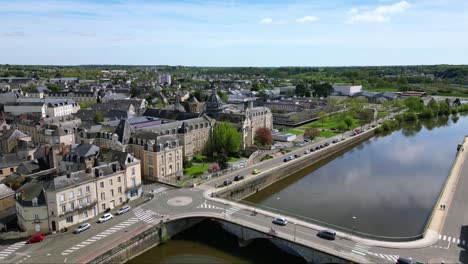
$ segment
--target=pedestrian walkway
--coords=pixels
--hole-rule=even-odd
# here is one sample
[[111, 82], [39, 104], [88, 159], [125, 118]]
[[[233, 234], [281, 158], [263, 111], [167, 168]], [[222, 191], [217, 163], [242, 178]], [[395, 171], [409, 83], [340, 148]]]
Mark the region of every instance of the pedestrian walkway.
[[[451, 236], [439, 234], [439, 239], [440, 241], [444, 241], [452, 243], [463, 247], [466, 247], [468, 243], [466, 240], [461, 239], [454, 236], [453, 237]], [[449, 248], [445, 246], [441, 246], [433, 245], [430, 247], [437, 248], [447, 248], [447, 249]]]
[[74, 246], [60, 253], [64, 256], [68, 255], [79, 249], [94, 243], [95, 242], [116, 232], [139, 221], [138, 217], [133, 217], [121, 223], [110, 228], [105, 231], [98, 234]]
[[394, 255], [382, 254], [369, 252], [370, 255], [373, 255], [383, 259], [387, 261], [383, 262], [384, 263], [396, 263], [399, 257], [399, 255]]
[[357, 243], [351, 251], [354, 255], [355, 254], [363, 256], [365, 256], [370, 253], [369, 252], [368, 250], [370, 247], [366, 245], [364, 245]]
[[199, 209], [212, 209], [223, 210], [225, 209], [209, 204], [208, 203], [206, 199], [202, 204], [197, 207]]
[[143, 211], [145, 210], [140, 207], [136, 207], [138, 208], [133, 209], [133, 211], [136, 217], [140, 220], [147, 223], [152, 223], [157, 220], [158, 221], [162, 218], [168, 215], [163, 214], [160, 214], [150, 210]]
[[232, 207], [228, 209], [227, 209], [225, 213], [227, 217], [228, 216], [229, 216], [239, 211], [240, 210], [242, 209], [240, 208]]
[[7, 257], [11, 254], [16, 251], [20, 248], [24, 246], [27, 243], [24, 241], [20, 242], [18, 242], [0, 251], [0, 261]]

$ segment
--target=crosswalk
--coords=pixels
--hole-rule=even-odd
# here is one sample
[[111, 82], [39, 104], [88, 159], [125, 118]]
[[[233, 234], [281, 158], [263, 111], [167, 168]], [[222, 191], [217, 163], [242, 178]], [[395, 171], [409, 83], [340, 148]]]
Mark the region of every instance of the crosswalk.
[[374, 255], [375, 256], [383, 259], [387, 261], [389, 261], [389, 263], [396, 263], [399, 257], [400, 256], [396, 255], [382, 254], [369, 252], [370, 255]]
[[147, 223], [152, 223], [157, 220], [158, 221], [162, 218], [168, 215], [163, 214], [160, 214], [150, 210], [143, 211], [145, 210], [140, 207], [136, 207], [138, 208], [133, 209], [133, 211], [136, 217], [140, 220]]
[[463, 240], [459, 238], [449, 236], [445, 235], [439, 234], [439, 240], [445, 241], [457, 244], [458, 245], [464, 246], [468, 244], [467, 241]]
[[360, 256], [365, 256], [370, 253], [369, 252], [368, 250], [370, 246], [364, 245], [357, 243], [351, 251], [353, 254], [362, 255]]
[[134, 224], [140, 220], [136, 217], [133, 217], [121, 223], [110, 228], [105, 231], [98, 234], [62, 252], [61, 254], [64, 256], [68, 255], [79, 249], [94, 243], [99, 240], [116, 232], [130, 225]]
[[208, 203], [206, 199], [201, 205], [197, 206], [198, 209], [212, 209], [223, 210], [225, 209], [209, 204]]
[[2, 260], [25, 245], [27, 243], [24, 241], [20, 242], [18, 242], [0, 251], [0, 261]]
[[228, 209], [227, 209], [225, 213], [227, 217], [228, 216], [229, 216], [239, 211], [240, 210], [241, 210], [240, 208], [232, 207]]

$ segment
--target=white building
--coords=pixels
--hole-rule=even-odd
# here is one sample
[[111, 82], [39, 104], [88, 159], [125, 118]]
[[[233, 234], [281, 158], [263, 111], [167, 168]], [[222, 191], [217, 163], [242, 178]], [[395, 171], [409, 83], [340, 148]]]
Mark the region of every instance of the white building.
[[75, 113], [80, 110], [80, 106], [74, 100], [70, 99], [52, 99], [30, 98], [19, 98], [15, 103], [11, 103], [5, 104], [4, 108], [4, 112], [12, 115], [17, 116], [24, 114], [34, 113], [44, 118], [47, 117], [53, 117], [66, 116]]
[[349, 96], [362, 91], [362, 85], [333, 85], [334, 90], [336, 93], [340, 93], [342, 95]]

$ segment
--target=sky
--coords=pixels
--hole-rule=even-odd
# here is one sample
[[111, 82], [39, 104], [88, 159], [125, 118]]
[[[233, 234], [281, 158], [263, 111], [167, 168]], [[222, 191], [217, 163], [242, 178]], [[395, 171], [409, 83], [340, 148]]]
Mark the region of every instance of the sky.
[[220, 66], [349, 66], [447, 64], [468, 64], [468, 0], [463, 0], [250, 0], [212, 1], [192, 0], [179, 1], [173, 0], [150, 1], [146, 0], [62, 0], [58, 1], [44, 0], [0, 0], [0, 64], [42, 64], [71, 65], [94, 64]]

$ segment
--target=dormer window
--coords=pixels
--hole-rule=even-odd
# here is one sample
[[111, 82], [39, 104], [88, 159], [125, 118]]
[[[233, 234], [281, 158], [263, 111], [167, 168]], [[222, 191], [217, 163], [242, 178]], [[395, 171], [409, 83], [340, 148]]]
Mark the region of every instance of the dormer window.
[[32, 206], [38, 206], [38, 199], [37, 198], [33, 198], [32, 201]]

